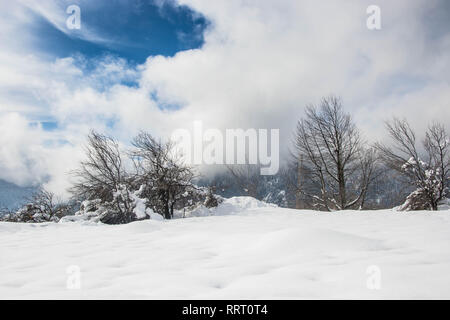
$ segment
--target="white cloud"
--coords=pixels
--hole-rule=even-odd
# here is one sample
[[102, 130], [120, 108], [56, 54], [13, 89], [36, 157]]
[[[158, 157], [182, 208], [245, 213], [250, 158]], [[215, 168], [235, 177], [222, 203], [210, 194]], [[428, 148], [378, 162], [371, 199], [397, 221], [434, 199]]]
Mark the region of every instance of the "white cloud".
[[28, 121], [15, 112], [1, 116], [0, 121], [0, 170], [2, 173], [2, 178], [12, 181], [18, 184], [23, 184], [29, 181], [31, 176], [35, 177], [32, 182], [36, 183], [42, 178], [41, 173], [45, 171], [45, 162], [43, 158], [42, 131], [38, 128], [34, 128], [30, 127]]
[[[0, 156], [3, 169], [0, 178], [22, 183], [50, 175], [50, 184], [55, 190], [68, 182], [64, 173], [76, 164], [72, 152], [79, 155], [79, 147], [90, 128], [108, 132], [125, 142], [141, 128], [167, 138], [175, 128], [191, 128], [193, 120], [203, 120], [204, 128], [279, 128], [282, 150], [286, 151], [295, 122], [302, 115], [304, 104], [317, 102], [324, 95], [334, 93], [342, 96], [347, 109], [352, 112], [369, 139], [378, 139], [384, 135], [382, 120], [392, 115], [406, 116], [419, 129], [423, 129], [427, 122], [436, 119], [446, 124], [450, 123], [449, 101], [450, 35], [447, 30], [430, 37], [430, 27], [424, 17], [432, 15], [444, 1], [377, 1], [381, 9], [382, 30], [372, 32], [366, 28], [366, 11], [369, 1], [262, 1], [231, 0], [227, 1], [179, 0], [212, 20], [212, 25], [205, 35], [205, 43], [202, 48], [180, 52], [173, 57], [149, 57], [146, 63], [136, 68], [129, 66], [124, 60], [107, 58], [95, 61], [96, 69], [86, 73], [82, 57], [69, 57], [54, 61], [24, 54], [27, 50], [10, 49], [4, 44], [0, 45], [3, 52], [0, 61], [0, 83], [5, 90], [0, 90], [0, 119], [3, 126], [15, 120], [16, 126], [5, 126], [2, 130], [18, 136], [9, 142]], [[27, 127], [26, 122], [46, 117], [57, 120], [60, 126], [55, 132], [45, 132], [40, 129]], [[0, 34], [1, 39], [21, 36], [16, 33], [28, 20], [24, 17], [17, 26], [10, 26], [7, 33]], [[179, 110], [160, 108], [150, 97], [156, 93], [159, 103], [182, 106]], [[139, 82], [137, 88], [121, 85], [122, 80]], [[66, 139], [70, 144], [54, 144], [50, 149], [45, 143]], [[52, 160], [56, 153], [63, 160], [57, 163]], [[31, 160], [23, 159], [20, 154], [30, 154]], [[30, 134], [35, 140], [25, 141]]]
[[17, 113], [3, 114], [0, 118], [0, 178], [21, 185], [31, 185], [44, 184], [48, 185], [49, 189], [63, 196], [67, 195], [66, 189], [69, 185], [69, 181], [67, 175], [67, 168], [73, 168], [80, 159], [81, 151], [79, 146], [75, 146], [67, 142], [63, 143], [57, 141], [56, 137], [51, 137], [48, 133], [44, 131], [40, 125], [31, 125], [29, 121]]

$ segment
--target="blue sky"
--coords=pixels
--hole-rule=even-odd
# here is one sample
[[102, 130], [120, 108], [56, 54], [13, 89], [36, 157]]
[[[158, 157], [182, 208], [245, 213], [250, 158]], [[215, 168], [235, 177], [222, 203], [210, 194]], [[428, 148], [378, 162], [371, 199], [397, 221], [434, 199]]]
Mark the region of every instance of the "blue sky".
[[[207, 25], [207, 21], [203, 16], [186, 6], [175, 5], [171, 0], [158, 5], [153, 1], [132, 0], [126, 1], [110, 0], [104, 1], [66, 1], [67, 5], [76, 4], [80, 6], [82, 27], [80, 31], [75, 29], [64, 32], [60, 30], [47, 20], [36, 13], [34, 16], [37, 21], [32, 30], [34, 38], [33, 48], [55, 57], [64, 57], [76, 54], [81, 54], [88, 58], [106, 55], [114, 55], [125, 58], [131, 62], [143, 64], [148, 56], [160, 55], [171, 56], [180, 51], [200, 47], [203, 42], [203, 33]], [[94, 42], [83, 39], [82, 32], [87, 29], [102, 37], [104, 41]], [[60, 11], [66, 8], [63, 1], [59, 7]], [[68, 16], [65, 12], [59, 14]]]
[[[142, 0], [130, 0], [126, 1], [112, 0], [89, 1], [85, 0], [65, 0], [57, 2], [57, 6], [52, 9], [51, 14], [58, 16], [58, 24], [51, 16], [45, 15], [34, 8], [27, 9], [27, 13], [32, 17], [33, 27], [28, 29], [30, 40], [27, 53], [39, 55], [49, 60], [71, 57], [75, 59], [75, 65], [83, 71], [85, 77], [94, 72], [98, 63], [106, 60], [121, 59], [130, 69], [144, 63], [149, 56], [160, 56], [170, 57], [181, 51], [199, 48], [204, 44], [203, 33], [210, 24], [204, 16], [185, 5], [178, 5], [174, 1]], [[66, 11], [67, 6], [74, 4], [80, 7], [81, 15], [81, 30], [69, 30], [64, 24], [64, 20], [71, 16]], [[53, 120], [51, 115], [44, 114], [40, 121], [43, 129], [47, 131], [53, 131], [59, 127], [58, 122]], [[115, 83], [115, 79], [105, 78], [92, 85], [101, 90], [106, 90]], [[156, 101], [161, 109], [177, 109], [179, 105], [162, 102], [158, 100], [158, 95], [154, 92], [148, 96]], [[132, 87], [137, 85], [135, 77], [126, 77], [119, 80], [120, 84]], [[114, 118], [108, 120], [107, 126], [111, 127], [114, 123]], [[92, 39], [91, 34], [95, 35]]]

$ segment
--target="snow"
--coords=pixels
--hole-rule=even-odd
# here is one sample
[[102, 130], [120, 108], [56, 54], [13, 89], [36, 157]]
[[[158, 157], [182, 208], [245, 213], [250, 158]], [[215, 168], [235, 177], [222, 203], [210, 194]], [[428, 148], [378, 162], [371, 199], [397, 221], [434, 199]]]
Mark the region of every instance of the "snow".
[[[270, 208], [276, 208], [277, 206], [273, 204], [263, 202], [248, 196], [239, 196], [230, 198], [219, 204], [218, 208], [207, 208], [203, 205], [199, 206], [193, 210], [185, 212], [184, 215], [186, 217], [196, 217], [216, 215], [225, 215], [234, 214], [250, 209], [269, 207]], [[176, 212], [176, 216], [183, 217], [183, 211]]]
[[[351, 211], [327, 213], [279, 208], [248, 197], [236, 197], [226, 200], [215, 209], [207, 209], [201, 214], [190, 212], [191, 218], [160, 221], [155, 219], [139, 221], [124, 225], [106, 225], [83, 220], [65, 219], [59, 223], [24, 224], [18, 223], [0, 223], [0, 298], [45, 298], [68, 299], [72, 298], [213, 299], [244, 299], [386, 298], [391, 299], [450, 298], [450, 210], [435, 212], [398, 212], [391, 210], [369, 211]], [[80, 287], [66, 286], [68, 282], [79, 269]], [[379, 271], [378, 286], [372, 287], [373, 272]]]
[[146, 203], [145, 199], [139, 198], [144, 186], [142, 185], [138, 191], [130, 194], [131, 199], [132, 199], [135, 204], [134, 212], [137, 218], [139, 219], [143, 219], [147, 217], [148, 215], [151, 219], [160, 220], [164, 220], [164, 218], [160, 215], [159, 214], [154, 212], [151, 208], [146, 208]]

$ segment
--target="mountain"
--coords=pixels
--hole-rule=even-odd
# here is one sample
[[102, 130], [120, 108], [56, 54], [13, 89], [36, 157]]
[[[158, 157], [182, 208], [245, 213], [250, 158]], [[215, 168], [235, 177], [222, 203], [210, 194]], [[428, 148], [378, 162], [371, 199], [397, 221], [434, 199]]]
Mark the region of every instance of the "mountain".
[[30, 196], [36, 189], [35, 187], [22, 187], [17, 185], [0, 179], [0, 209], [6, 208], [11, 210], [16, 209], [22, 205], [26, 202], [26, 198]]

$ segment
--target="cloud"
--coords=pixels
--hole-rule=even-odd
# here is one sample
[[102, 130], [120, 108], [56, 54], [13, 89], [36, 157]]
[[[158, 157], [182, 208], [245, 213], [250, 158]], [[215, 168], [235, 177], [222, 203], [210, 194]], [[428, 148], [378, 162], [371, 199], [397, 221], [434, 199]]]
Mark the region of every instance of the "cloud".
[[45, 166], [43, 157], [42, 136], [42, 131], [38, 128], [34, 128], [30, 127], [28, 121], [15, 112], [1, 116], [0, 121], [0, 154], [2, 155], [0, 159], [0, 169], [3, 178], [21, 185], [29, 181], [30, 176], [36, 177], [32, 182], [36, 183], [43, 178], [40, 174], [45, 171]]
[[17, 184], [22, 186], [43, 184], [48, 185], [49, 189], [63, 196], [67, 196], [66, 190], [69, 185], [69, 181], [67, 175], [67, 168], [74, 167], [81, 157], [81, 152], [80, 148], [69, 143], [61, 143], [44, 131], [40, 125], [32, 125], [28, 120], [17, 113], [3, 114], [0, 118], [0, 178]]
[[[275, 4], [271, 1], [235, 1], [219, 2], [187, 0], [181, 2], [201, 12], [213, 21], [213, 28], [205, 35], [205, 44], [201, 49], [181, 52], [172, 58], [150, 57], [147, 61], [141, 82], [142, 88], [157, 88], [160, 99], [178, 103], [185, 107], [176, 116], [187, 119], [200, 119], [215, 127], [280, 127], [283, 141], [287, 141], [296, 121], [301, 114], [305, 104], [317, 102], [321, 96], [331, 93], [342, 95], [347, 110], [354, 112], [369, 108], [378, 115], [385, 115], [387, 103], [391, 112], [410, 110], [414, 101], [400, 98], [414, 93], [420, 95], [432, 91], [437, 95], [431, 101], [447, 94], [441, 90], [448, 82], [449, 61], [445, 56], [449, 49], [448, 32], [435, 39], [427, 38], [428, 30], [425, 16], [439, 10], [442, 2], [404, 1], [379, 1], [382, 14], [382, 31], [371, 31], [366, 28], [366, 8], [371, 3], [363, 1], [323, 1], [279, 1]], [[437, 116], [447, 123], [450, 119], [445, 104], [435, 108], [408, 115], [415, 126]], [[368, 128], [373, 126], [372, 120], [357, 116], [361, 126]], [[393, 101], [403, 104], [388, 103]]]
[[[437, 119], [446, 124], [450, 123], [449, 102], [450, 34], [443, 24], [431, 24], [425, 17], [450, 16], [444, 1], [377, 1], [381, 9], [382, 30], [371, 31], [366, 28], [366, 11], [369, 1], [296, 1], [232, 0], [228, 1], [180, 0], [180, 5], [187, 5], [212, 21], [204, 36], [205, 43], [201, 48], [179, 52], [174, 57], [152, 56], [142, 65], [130, 65], [126, 60], [109, 56], [92, 60], [79, 55], [53, 60], [28, 52], [25, 44], [18, 43], [12, 49], [1, 44], [0, 75], [0, 108], [1, 130], [14, 138], [7, 141], [0, 155], [1, 178], [20, 183], [46, 181], [55, 191], [68, 184], [66, 172], [76, 165], [85, 135], [91, 128], [114, 135], [125, 143], [141, 128], [159, 136], [167, 137], [177, 128], [191, 128], [193, 120], [202, 120], [204, 128], [280, 128], [281, 152], [286, 153], [295, 123], [302, 115], [305, 104], [318, 102], [322, 96], [334, 93], [342, 96], [346, 109], [352, 113], [370, 141], [384, 137], [383, 120], [392, 115], [406, 116], [418, 130], [424, 129], [427, 122]], [[0, 38], [20, 38], [19, 30], [26, 29], [30, 20], [24, 15]], [[58, 129], [47, 133], [39, 127], [29, 127], [29, 122], [50, 119], [58, 123]], [[44, 12], [49, 22], [54, 20], [54, 7], [33, 7], [35, 11]], [[22, 16], [17, 9], [13, 15]]]
[[66, 11], [70, 5], [78, 5], [82, 3], [82, 7], [87, 9], [91, 4], [87, 1], [79, 1], [63, 0], [58, 1], [56, 0], [36, 1], [30, 0], [19, 0], [19, 3], [26, 7], [35, 14], [45, 19], [49, 23], [55, 27], [56, 29], [70, 37], [78, 38], [89, 42], [105, 44], [113, 44], [113, 41], [99, 34], [90, 26], [83, 23], [83, 27], [75, 32], [67, 28], [66, 23], [69, 15]]

